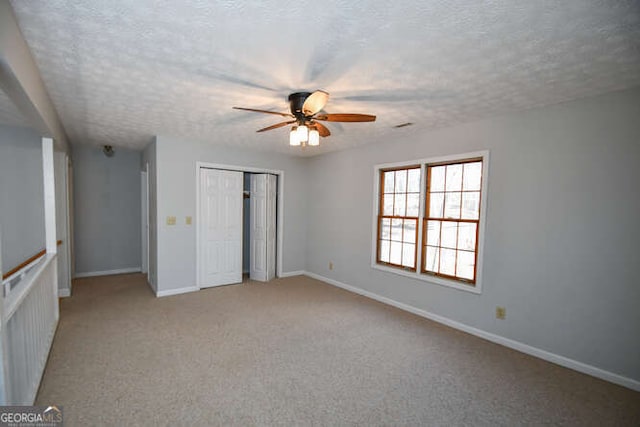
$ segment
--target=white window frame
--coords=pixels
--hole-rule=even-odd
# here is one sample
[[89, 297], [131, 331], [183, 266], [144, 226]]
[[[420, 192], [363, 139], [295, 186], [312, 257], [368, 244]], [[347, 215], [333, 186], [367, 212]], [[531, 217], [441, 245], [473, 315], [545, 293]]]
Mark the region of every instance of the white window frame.
[[[482, 294], [483, 261], [488, 189], [489, 151], [485, 150], [459, 154], [419, 159], [413, 159], [408, 161], [380, 164], [374, 166], [373, 183], [373, 195], [371, 261], [371, 267], [378, 270], [448, 287], [477, 294]], [[476, 275], [475, 285], [471, 285], [455, 280], [421, 273], [423, 242], [423, 220], [425, 212], [426, 188], [426, 164], [462, 161], [472, 158], [482, 158], [482, 176], [480, 210], [480, 221], [478, 235]], [[416, 262], [417, 272], [409, 271], [380, 264], [377, 261], [378, 220], [380, 195], [379, 190], [381, 169], [400, 168], [404, 166], [412, 166], [417, 164], [421, 165], [420, 205], [418, 227], [418, 245]]]

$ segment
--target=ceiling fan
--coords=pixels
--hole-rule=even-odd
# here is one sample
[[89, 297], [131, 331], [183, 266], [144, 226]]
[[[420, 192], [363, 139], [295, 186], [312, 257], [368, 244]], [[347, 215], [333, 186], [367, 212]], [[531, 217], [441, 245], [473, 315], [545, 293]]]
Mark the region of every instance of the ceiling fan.
[[303, 145], [315, 146], [319, 145], [319, 137], [328, 137], [331, 133], [329, 129], [319, 121], [336, 122], [372, 122], [376, 120], [376, 115], [345, 113], [334, 114], [320, 113], [328, 101], [329, 93], [321, 90], [313, 92], [297, 92], [289, 95], [290, 113], [284, 113], [273, 111], [241, 107], [232, 107], [235, 109], [277, 115], [292, 119], [260, 129], [256, 132], [263, 132], [294, 124], [290, 133], [290, 145], [298, 146]]

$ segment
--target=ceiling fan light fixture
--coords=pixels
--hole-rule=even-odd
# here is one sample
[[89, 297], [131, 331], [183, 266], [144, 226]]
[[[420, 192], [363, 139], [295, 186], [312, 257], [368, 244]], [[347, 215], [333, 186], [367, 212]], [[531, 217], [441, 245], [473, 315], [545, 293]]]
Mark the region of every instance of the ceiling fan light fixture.
[[302, 144], [301, 143], [296, 126], [294, 126], [290, 132], [290, 146], [299, 146]]
[[319, 131], [315, 129], [313, 129], [309, 131], [308, 141], [308, 145], [311, 146], [318, 146], [319, 144], [319, 137], [320, 139]]
[[291, 146], [319, 146], [319, 138], [331, 136], [330, 130], [322, 122], [372, 122], [376, 120], [376, 115], [353, 113], [346, 113], [332, 114], [324, 112], [324, 108], [329, 98], [329, 93], [321, 89], [314, 92], [299, 92], [291, 93], [288, 97], [290, 113], [234, 106], [233, 109], [276, 115], [290, 119], [258, 130], [255, 132], [264, 132], [292, 125], [289, 142]]
[[297, 132], [300, 142], [307, 142], [308, 140], [309, 134], [308, 127], [305, 125], [301, 125], [297, 127]]

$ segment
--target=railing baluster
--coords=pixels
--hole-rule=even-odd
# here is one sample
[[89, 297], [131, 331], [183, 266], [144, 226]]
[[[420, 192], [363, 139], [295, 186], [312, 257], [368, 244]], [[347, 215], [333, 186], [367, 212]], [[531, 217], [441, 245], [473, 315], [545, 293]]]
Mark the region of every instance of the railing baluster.
[[49, 257], [43, 264], [33, 267], [34, 272], [30, 272], [24, 275], [21, 282], [11, 290], [8, 281], [3, 282], [4, 290], [10, 294], [4, 300], [5, 306], [4, 333], [6, 337], [5, 359], [9, 367], [9, 372], [7, 378], [7, 404], [32, 405], [42, 376], [57, 322], [56, 308], [58, 303], [55, 279], [55, 257]]

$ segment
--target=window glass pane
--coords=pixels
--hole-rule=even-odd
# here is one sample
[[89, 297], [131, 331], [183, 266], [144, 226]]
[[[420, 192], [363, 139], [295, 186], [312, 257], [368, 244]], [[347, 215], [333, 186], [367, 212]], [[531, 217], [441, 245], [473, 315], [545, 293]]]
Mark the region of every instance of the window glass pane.
[[476, 227], [477, 227], [475, 223], [459, 223], [458, 236], [458, 249], [461, 249], [475, 251], [476, 235]]
[[[428, 189], [425, 196], [421, 168], [413, 166], [389, 171], [381, 171], [379, 236], [377, 242], [380, 262], [413, 269], [420, 264], [421, 271], [430, 272], [467, 280], [475, 280], [475, 266], [477, 237], [479, 224], [483, 165], [482, 161], [465, 162], [461, 161], [432, 166], [426, 165]], [[418, 221], [423, 221], [425, 229], [419, 239], [418, 232]], [[421, 247], [422, 259], [416, 260], [416, 250], [418, 243]]]
[[381, 225], [380, 236], [381, 239], [390, 239], [391, 220], [387, 218], [383, 218], [381, 221]]
[[446, 166], [446, 191], [461, 191], [462, 187], [462, 164], [455, 164]]
[[447, 222], [443, 221], [442, 223], [441, 242], [441, 246], [455, 249], [457, 240], [457, 222]]
[[444, 191], [445, 172], [446, 166], [439, 166], [435, 167], [430, 167], [430, 186], [429, 191]]
[[414, 244], [410, 244], [405, 243], [403, 246], [402, 265], [408, 267], [413, 268], [415, 265], [415, 246]]
[[439, 259], [439, 249], [435, 247], [429, 246], [426, 249], [425, 270], [438, 273]]
[[396, 178], [395, 187], [395, 192], [398, 193], [406, 192], [407, 176], [407, 171], [406, 169], [404, 170], [400, 170], [396, 171], [396, 175], [395, 180]]
[[444, 197], [445, 193], [430, 193], [429, 208], [429, 214], [428, 212], [429, 217], [438, 218], [442, 218], [444, 215], [443, 206], [444, 208]]
[[383, 210], [382, 214], [385, 215], [392, 216], [393, 214], [393, 205], [394, 195], [392, 194], [385, 194], [384, 197], [383, 204], [384, 202]]
[[415, 193], [417, 194], [407, 194], [407, 207], [406, 216], [409, 216], [418, 217], [419, 213], [419, 194]]
[[412, 169], [408, 171], [408, 175], [407, 192], [412, 192], [419, 193], [420, 191], [420, 170], [419, 168], [417, 169]]
[[390, 259], [390, 263], [401, 265], [402, 247], [402, 243], [398, 242], [393, 242], [392, 240], [391, 244]]
[[405, 216], [406, 212], [406, 194], [395, 194], [395, 198], [394, 213], [395, 216]]
[[457, 276], [463, 278], [467, 279], [472, 280], [474, 279], [474, 275], [475, 257], [473, 252], [462, 251], [458, 251], [457, 266]]
[[387, 193], [393, 193], [394, 191], [394, 180], [395, 172], [393, 171], [386, 171], [388, 172], [384, 172], [384, 192]]
[[440, 221], [427, 221], [427, 245], [440, 246]]
[[440, 273], [450, 275], [452, 276], [455, 275], [456, 253], [456, 250], [452, 249], [447, 249], [443, 248], [440, 252]]
[[462, 204], [463, 202], [462, 217], [464, 219], [479, 219], [480, 192], [463, 192], [462, 195]]
[[445, 200], [444, 217], [449, 218], [460, 219], [460, 211], [461, 193], [457, 192], [451, 193], [445, 193]]
[[391, 240], [397, 241], [401, 241], [402, 239], [402, 233], [403, 229], [402, 225], [403, 221], [402, 219], [392, 219], [391, 236]]
[[473, 163], [468, 163], [464, 164], [464, 175], [463, 190], [480, 190], [481, 185], [482, 162], [475, 162]]
[[386, 240], [380, 240], [379, 243], [380, 253], [379, 251], [380, 260], [383, 262], [389, 262], [390, 260], [389, 256], [390, 246], [390, 242]]
[[405, 220], [404, 223], [404, 232], [403, 241], [406, 242], [411, 243], [415, 243], [416, 239], [416, 225], [417, 221], [415, 220]]

